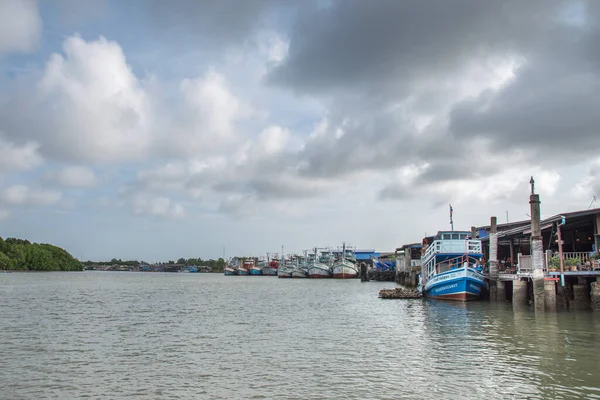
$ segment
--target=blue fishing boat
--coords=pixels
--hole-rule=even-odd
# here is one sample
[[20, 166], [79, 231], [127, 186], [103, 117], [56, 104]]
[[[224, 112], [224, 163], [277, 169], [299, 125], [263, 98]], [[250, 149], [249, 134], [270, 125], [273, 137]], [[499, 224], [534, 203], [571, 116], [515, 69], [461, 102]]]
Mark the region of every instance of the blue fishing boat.
[[262, 275], [262, 273], [260, 267], [258, 267], [253, 259], [249, 259], [251, 260], [246, 260], [244, 263], [244, 268], [248, 271], [250, 275]]
[[240, 260], [236, 257], [232, 257], [227, 263], [224, 269], [224, 275], [237, 275], [236, 271], [240, 263]]
[[425, 253], [422, 258], [421, 281], [420, 287], [423, 294], [427, 297], [431, 298], [463, 301], [479, 299], [486, 285], [481, 267], [482, 251], [481, 241], [470, 238], [470, 232], [462, 231], [439, 231], [429, 244], [427, 238], [424, 242]]

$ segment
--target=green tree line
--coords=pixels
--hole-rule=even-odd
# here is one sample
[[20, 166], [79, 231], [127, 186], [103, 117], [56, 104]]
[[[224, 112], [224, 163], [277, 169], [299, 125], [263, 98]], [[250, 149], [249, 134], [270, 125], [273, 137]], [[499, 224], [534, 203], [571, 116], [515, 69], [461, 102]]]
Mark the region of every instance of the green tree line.
[[[222, 257], [216, 260], [212, 259], [205, 260], [199, 257], [200, 258], [180, 258], [176, 261], [172, 260], [158, 264], [176, 265], [174, 264], [189, 266], [207, 266], [216, 272], [222, 272], [225, 266], [225, 261]], [[149, 265], [146, 261], [129, 260], [124, 261], [120, 259], [113, 258], [111, 261], [85, 261], [83, 264], [87, 266], [102, 265], [123, 265], [132, 266]]]
[[63, 249], [50, 244], [31, 243], [30, 241], [16, 238], [8, 238], [4, 240], [0, 236], [0, 270], [24, 270], [47, 271], [78, 271], [83, 269], [82, 264]]

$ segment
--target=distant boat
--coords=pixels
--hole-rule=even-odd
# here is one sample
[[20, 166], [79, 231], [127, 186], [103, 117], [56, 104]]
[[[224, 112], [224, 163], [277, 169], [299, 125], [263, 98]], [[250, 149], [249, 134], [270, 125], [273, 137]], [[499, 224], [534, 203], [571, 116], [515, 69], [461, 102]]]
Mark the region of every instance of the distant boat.
[[321, 257], [317, 258], [317, 249], [315, 249], [314, 253], [310, 253], [307, 260], [308, 266], [308, 274], [309, 278], [314, 279], [323, 279], [332, 278], [332, 273], [330, 265], [331, 261], [332, 261], [330, 252], [322, 252]]
[[261, 269], [256, 265], [253, 259], [249, 260], [244, 261], [244, 268], [248, 271], [250, 275], [262, 275]]
[[292, 268], [292, 278], [307, 278], [309, 277], [308, 272], [304, 267], [298, 266]]
[[275, 260], [271, 260], [260, 268], [263, 275], [272, 276], [277, 276], [278, 274], [279, 263]]
[[283, 264], [278, 267], [277, 274], [278, 278], [292, 278], [293, 267], [289, 265], [288, 264], [287, 266], [285, 262]]
[[228, 261], [224, 269], [224, 275], [237, 275], [237, 270], [240, 265], [241, 265], [241, 261], [238, 257], [233, 257], [228, 260]]
[[249, 271], [242, 266], [241, 266], [236, 269], [236, 275], [249, 275]]
[[350, 248], [347, 248], [344, 243], [340, 257], [334, 264], [333, 271], [333, 279], [353, 279], [358, 277], [358, 268], [356, 265], [356, 260], [354, 250]]
[[421, 290], [425, 296], [431, 298], [463, 301], [479, 299], [485, 286], [484, 276], [481, 272], [480, 262], [483, 256], [480, 240], [470, 239], [470, 232], [464, 231], [439, 231], [430, 244], [424, 244], [427, 246], [422, 260], [421, 275], [422, 279]]

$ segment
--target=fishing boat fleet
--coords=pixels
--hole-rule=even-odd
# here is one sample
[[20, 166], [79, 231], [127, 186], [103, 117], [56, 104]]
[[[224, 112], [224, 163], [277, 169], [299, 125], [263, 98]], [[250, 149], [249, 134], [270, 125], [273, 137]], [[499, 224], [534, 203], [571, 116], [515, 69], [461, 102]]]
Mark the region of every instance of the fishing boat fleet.
[[[429, 298], [464, 301], [479, 299], [486, 288], [486, 284], [483, 272], [483, 254], [481, 241], [473, 237], [470, 231], [455, 231], [452, 219], [452, 209], [450, 205], [450, 218], [452, 229], [448, 231], [440, 231], [434, 236], [423, 239], [421, 258], [421, 272], [417, 289], [420, 294]], [[344, 279], [351, 279], [359, 277], [359, 268], [356, 260], [355, 249], [345, 245], [335, 250], [328, 248], [316, 248], [301, 255], [292, 255], [280, 258], [276, 255], [272, 258], [268, 253], [266, 259], [247, 258], [243, 259], [235, 257], [229, 260], [225, 269], [225, 275], [269, 275], [281, 278]], [[377, 259], [373, 259], [373, 265], [380, 264]]]
[[257, 275], [276, 276], [280, 278], [300, 278], [323, 279], [331, 278], [338, 279], [354, 279], [359, 277], [359, 269], [356, 259], [355, 248], [344, 245], [337, 249], [323, 248], [315, 248], [310, 251], [305, 251], [302, 255], [294, 254], [280, 257], [276, 254], [267, 254], [266, 259], [252, 258], [244, 258], [234, 257], [229, 260], [224, 270], [224, 275]]

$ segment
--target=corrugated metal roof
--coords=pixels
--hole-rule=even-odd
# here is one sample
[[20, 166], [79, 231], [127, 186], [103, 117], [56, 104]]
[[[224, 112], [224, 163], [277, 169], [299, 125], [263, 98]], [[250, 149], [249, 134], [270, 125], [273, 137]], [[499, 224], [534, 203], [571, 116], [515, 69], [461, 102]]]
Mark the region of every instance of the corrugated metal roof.
[[[594, 208], [596, 209], [583, 210], [558, 214], [551, 217], [545, 219], [541, 221], [540, 225], [542, 230], [550, 229], [554, 223], [560, 221], [564, 215], [568, 224], [569, 219], [582, 217], [600, 214], [600, 208]], [[529, 234], [531, 233], [531, 226], [532, 225], [528, 224], [523, 226], [499, 232], [498, 233], [498, 238]], [[488, 235], [487, 237], [481, 238], [482, 241], [486, 241], [490, 239]]]

